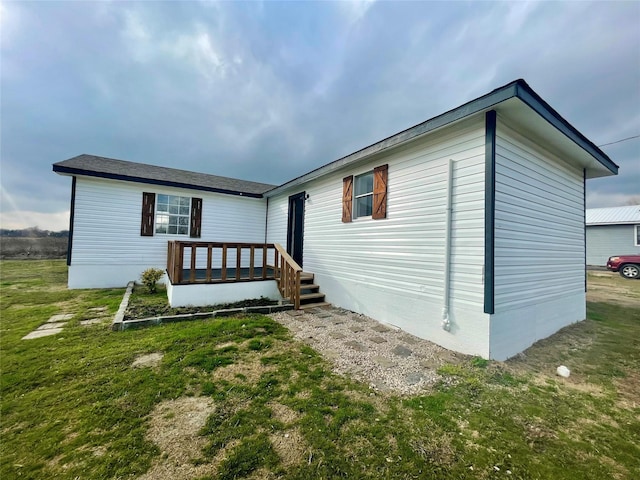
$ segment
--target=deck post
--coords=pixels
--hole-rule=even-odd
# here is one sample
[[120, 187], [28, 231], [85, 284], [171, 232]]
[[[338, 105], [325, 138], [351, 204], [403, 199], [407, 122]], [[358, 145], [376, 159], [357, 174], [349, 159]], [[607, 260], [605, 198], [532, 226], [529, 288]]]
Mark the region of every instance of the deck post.
[[206, 276], [206, 280], [208, 283], [211, 282], [212, 276], [212, 262], [213, 250], [213, 246], [210, 242], [208, 245], [207, 243], [207, 259]]
[[222, 246], [221, 275], [221, 280], [226, 282], [227, 278], [227, 244], [223, 244]]
[[241, 277], [241, 246], [237, 244], [236, 249], [236, 280], [240, 281]]

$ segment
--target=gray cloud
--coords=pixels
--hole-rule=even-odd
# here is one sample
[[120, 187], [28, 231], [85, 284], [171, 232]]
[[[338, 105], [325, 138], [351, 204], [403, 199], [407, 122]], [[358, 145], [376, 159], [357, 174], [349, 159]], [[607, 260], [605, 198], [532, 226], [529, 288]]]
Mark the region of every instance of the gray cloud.
[[[83, 152], [274, 183], [285, 181], [474, 98], [516, 78], [523, 78], [570, 122], [598, 145], [640, 133], [640, 4], [603, 2], [524, 3], [364, 2], [279, 3], [232, 2], [112, 3], [49, 2], [3, 4], [1, 61], [2, 211], [63, 212], [68, 209], [69, 180], [51, 173], [51, 164]], [[640, 138], [603, 148], [621, 168], [619, 177], [593, 180], [588, 185], [588, 206], [619, 204], [640, 193]]]

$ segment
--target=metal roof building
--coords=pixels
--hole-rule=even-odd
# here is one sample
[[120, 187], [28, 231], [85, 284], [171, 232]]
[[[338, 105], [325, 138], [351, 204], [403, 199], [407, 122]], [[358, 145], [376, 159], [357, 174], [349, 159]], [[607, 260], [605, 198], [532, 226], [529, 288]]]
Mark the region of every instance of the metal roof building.
[[586, 209], [586, 265], [602, 266], [606, 265], [607, 259], [611, 256], [617, 255], [640, 254], [640, 205], [592, 209]]
[[615, 207], [606, 208], [586, 209], [586, 225], [608, 225], [631, 224], [640, 223], [640, 205], [635, 205], [631, 206]]

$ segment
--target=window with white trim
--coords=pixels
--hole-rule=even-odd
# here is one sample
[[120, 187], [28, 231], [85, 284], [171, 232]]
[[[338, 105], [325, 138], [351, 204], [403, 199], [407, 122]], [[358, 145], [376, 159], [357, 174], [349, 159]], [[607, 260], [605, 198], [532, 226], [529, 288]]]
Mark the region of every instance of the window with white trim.
[[190, 213], [191, 200], [190, 197], [185, 197], [172, 195], [158, 194], [157, 198], [155, 222], [155, 233], [160, 234], [168, 234], [189, 235]]
[[635, 246], [640, 246], [640, 225], [635, 225]]
[[354, 200], [355, 205], [354, 212], [354, 218], [372, 216], [373, 204], [374, 173], [371, 171], [355, 177]]

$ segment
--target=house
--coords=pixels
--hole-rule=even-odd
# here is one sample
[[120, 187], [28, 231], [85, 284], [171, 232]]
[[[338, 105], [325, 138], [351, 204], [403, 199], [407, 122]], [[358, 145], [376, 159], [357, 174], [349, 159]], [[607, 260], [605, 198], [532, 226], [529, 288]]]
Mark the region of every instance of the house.
[[586, 249], [587, 253], [586, 264], [592, 266], [605, 266], [608, 258], [615, 255], [626, 255], [633, 254], [640, 255], [640, 205], [619, 207], [586, 209]]
[[617, 173], [618, 167], [609, 157], [558, 114], [522, 80], [517, 80], [456, 108], [276, 187], [85, 156], [54, 164], [53, 171], [73, 177], [69, 287], [122, 286], [146, 267], [167, 265], [169, 298], [178, 290], [199, 289], [192, 299], [215, 298], [222, 287], [234, 289], [251, 284], [276, 284], [279, 292], [300, 307], [304, 300], [326, 298], [334, 305], [358, 312], [459, 352], [497, 359], [509, 358], [564, 326], [585, 319], [585, 180]]

